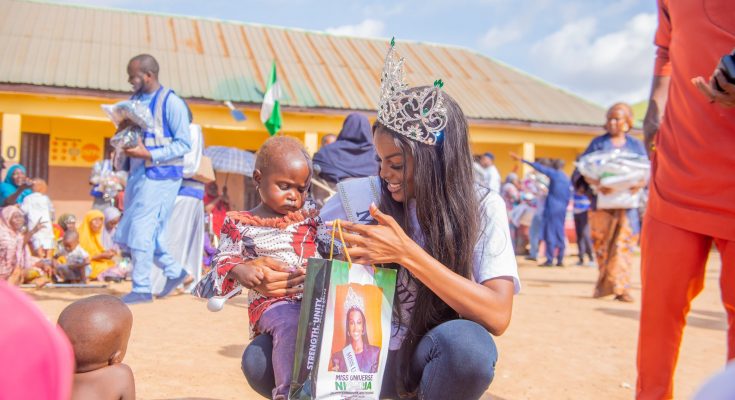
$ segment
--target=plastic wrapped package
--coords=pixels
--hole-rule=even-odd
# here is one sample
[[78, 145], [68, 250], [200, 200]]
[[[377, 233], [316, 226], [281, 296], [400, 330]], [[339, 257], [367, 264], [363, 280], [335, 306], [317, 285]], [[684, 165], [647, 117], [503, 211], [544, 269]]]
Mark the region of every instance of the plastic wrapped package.
[[135, 147], [145, 131], [155, 131], [154, 119], [148, 107], [137, 100], [125, 100], [112, 105], [102, 105], [102, 109], [119, 130], [111, 139], [110, 143], [118, 153], [122, 153], [122, 150]]
[[117, 149], [125, 149], [137, 147], [138, 139], [143, 137], [143, 132], [141, 128], [137, 126], [129, 126], [118, 131], [110, 140], [110, 145]]
[[597, 197], [597, 209], [620, 209], [635, 208], [639, 207], [641, 200], [640, 191], [634, 193], [629, 190], [643, 181], [648, 182], [650, 175], [650, 161], [644, 156], [622, 150], [613, 150], [611, 151], [599, 151], [588, 154], [575, 163], [580, 173], [585, 177], [600, 182], [600, 186], [613, 190], [608, 194], [599, 193]]
[[127, 173], [123, 171], [116, 172], [112, 170], [112, 166], [110, 160], [103, 160], [95, 163], [92, 169], [92, 173], [89, 181], [95, 185], [95, 190], [103, 194], [104, 199], [109, 199], [114, 198], [123, 188], [127, 179]]
[[118, 127], [126, 120], [130, 123], [143, 129], [150, 130], [154, 130], [154, 120], [149, 108], [147, 106], [136, 100], [125, 100], [112, 105], [102, 105], [102, 108], [113, 123]]
[[[617, 150], [611, 151], [600, 151], [587, 154], [575, 163], [579, 171], [584, 176], [596, 180], [600, 180], [611, 177], [628, 175], [634, 173], [638, 174], [642, 172], [647, 180], [650, 170], [650, 161], [644, 156], [625, 151]], [[630, 175], [631, 179], [636, 176]]]
[[601, 193], [597, 195], [597, 209], [625, 209], [638, 208], [641, 203], [641, 190], [634, 193], [629, 190], [621, 190], [606, 194]]

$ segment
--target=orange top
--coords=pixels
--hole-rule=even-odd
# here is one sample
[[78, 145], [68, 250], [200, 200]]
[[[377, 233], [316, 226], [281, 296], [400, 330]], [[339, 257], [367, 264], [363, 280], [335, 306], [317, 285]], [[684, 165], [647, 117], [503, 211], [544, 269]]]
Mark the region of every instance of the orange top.
[[735, 108], [727, 109], [712, 103], [689, 81], [699, 75], [708, 80], [722, 56], [731, 53], [735, 44], [735, 14], [732, 0], [658, 0], [659, 22], [654, 42], [658, 46], [654, 74], [658, 76], [671, 76], [668, 98], [663, 119], [656, 140], [656, 151], [652, 159], [652, 184], [648, 211], [655, 218], [683, 229], [729, 240], [735, 240]]

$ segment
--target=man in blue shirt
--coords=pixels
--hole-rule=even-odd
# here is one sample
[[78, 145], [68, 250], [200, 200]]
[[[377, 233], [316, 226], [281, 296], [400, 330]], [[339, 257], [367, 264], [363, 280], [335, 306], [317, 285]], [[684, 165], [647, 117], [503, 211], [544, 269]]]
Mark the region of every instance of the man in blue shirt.
[[115, 236], [116, 242], [130, 249], [133, 261], [133, 290], [122, 298], [128, 305], [152, 301], [150, 274], [153, 264], [162, 269], [167, 279], [165, 286], [158, 296], [163, 298], [187, 278], [188, 274], [166, 249], [165, 232], [183, 176], [183, 157], [191, 147], [187, 105], [169, 89], [163, 87], [158, 80], [159, 65], [151, 55], [141, 54], [131, 59], [127, 67], [129, 82], [133, 87], [134, 94], [131, 99], [139, 101], [150, 108], [154, 121], [154, 131], [146, 131], [136, 147], [124, 151], [130, 159], [129, 176], [125, 194], [125, 210]]

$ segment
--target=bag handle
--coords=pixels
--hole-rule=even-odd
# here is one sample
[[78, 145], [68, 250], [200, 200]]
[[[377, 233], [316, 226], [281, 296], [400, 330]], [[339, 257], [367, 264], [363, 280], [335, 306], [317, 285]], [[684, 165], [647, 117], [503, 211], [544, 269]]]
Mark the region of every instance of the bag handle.
[[343, 245], [343, 250], [348, 262], [348, 263], [351, 268], [352, 262], [349, 253], [347, 249], [347, 245], [343, 237], [343, 231], [340, 219], [337, 219], [332, 222], [332, 230], [330, 252], [330, 260], [333, 259], [333, 255], [335, 240], [335, 233], [338, 232], [339, 234], [339, 238]]

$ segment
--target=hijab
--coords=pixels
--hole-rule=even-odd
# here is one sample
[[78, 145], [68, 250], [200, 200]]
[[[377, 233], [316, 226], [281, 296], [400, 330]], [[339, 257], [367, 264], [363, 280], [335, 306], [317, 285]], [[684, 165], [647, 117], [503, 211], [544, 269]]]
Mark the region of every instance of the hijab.
[[85, 214], [83, 221], [79, 228], [79, 242], [83, 249], [84, 249], [92, 256], [96, 255], [105, 251], [105, 249], [102, 243], [102, 233], [104, 227], [98, 232], [93, 232], [91, 225], [91, 221], [94, 219], [99, 218], [104, 221], [104, 215], [102, 211], [96, 209], [92, 209]]
[[[16, 164], [9, 168], [7, 172], [6, 176], [4, 180], [0, 185], [0, 205], [5, 202], [6, 199], [14, 194], [18, 190], [18, 186], [14, 184], [13, 177], [13, 173], [18, 169], [19, 169], [26, 174], [26, 170], [24, 166], [20, 164]], [[28, 195], [32, 193], [31, 189], [25, 189], [17, 198], [15, 203], [20, 204], [24, 198]]]
[[[104, 215], [102, 211], [96, 209], [92, 209], [86, 213], [82, 223], [79, 228], [79, 245], [88, 253], [91, 258], [107, 250], [104, 245], [102, 237], [105, 229], [103, 225], [99, 232], [93, 232], [91, 225], [91, 221], [97, 218], [104, 220]], [[115, 261], [110, 259], [102, 259], [100, 260], [92, 260], [90, 263], [91, 268], [90, 279], [95, 279], [101, 273], [110, 268], [115, 266]]]
[[[74, 221], [75, 225], [76, 223], [76, 218], [73, 214], [67, 213], [61, 215], [58, 219], [58, 224], [62, 229], [65, 233], [66, 227], [68, 223]], [[62, 234], [63, 236], [63, 231]]]
[[109, 230], [107, 228], [106, 223], [113, 220], [117, 219], [121, 216], [121, 212], [117, 208], [113, 207], [107, 207], [103, 212], [105, 225], [102, 232], [102, 245], [107, 249], [115, 248], [115, 244], [113, 238], [116, 228]]
[[337, 183], [347, 178], [373, 176], [378, 174], [378, 165], [372, 139], [372, 132], [369, 120], [363, 115], [356, 113], [351, 113], [347, 117], [335, 142], [321, 148], [313, 157], [313, 163], [320, 168], [319, 176], [333, 183]]
[[10, 222], [17, 213], [24, 214], [17, 205], [3, 207], [0, 213], [0, 247], [6, 250], [0, 258], [0, 275], [10, 274], [17, 267], [25, 269], [31, 267], [31, 257], [30, 252], [24, 241], [24, 233], [21, 231], [16, 231], [12, 226]]

